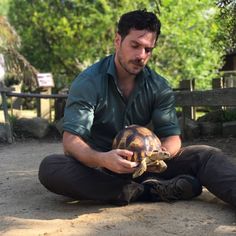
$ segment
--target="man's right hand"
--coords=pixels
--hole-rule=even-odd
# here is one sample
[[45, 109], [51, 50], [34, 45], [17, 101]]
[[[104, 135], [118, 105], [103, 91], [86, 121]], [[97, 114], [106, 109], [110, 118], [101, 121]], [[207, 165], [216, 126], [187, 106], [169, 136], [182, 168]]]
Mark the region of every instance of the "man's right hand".
[[116, 173], [132, 173], [137, 169], [135, 168], [139, 163], [128, 161], [132, 158], [133, 152], [131, 151], [120, 149], [116, 149], [106, 152], [99, 152], [93, 149], [85, 142], [78, 136], [65, 131], [63, 134], [63, 141], [64, 151], [66, 155], [73, 156], [75, 159], [92, 168], [100, 167], [108, 169]]
[[133, 152], [128, 150], [120, 149], [115, 149], [108, 152], [103, 153], [103, 167], [104, 167], [114, 172], [119, 174], [132, 173], [135, 171], [138, 164], [137, 162], [132, 162], [127, 160], [127, 159], [131, 159]]

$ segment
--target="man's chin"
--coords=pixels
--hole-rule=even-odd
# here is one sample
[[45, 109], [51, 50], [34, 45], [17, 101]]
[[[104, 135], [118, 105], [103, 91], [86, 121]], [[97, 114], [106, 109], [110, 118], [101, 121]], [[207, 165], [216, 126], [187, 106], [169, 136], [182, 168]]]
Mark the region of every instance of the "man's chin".
[[137, 69], [133, 69], [131, 73], [131, 74], [136, 75], [140, 73], [142, 71], [143, 67], [141, 69], [141, 67]]
[[124, 69], [131, 75], [137, 76], [135, 75], [137, 75], [142, 71], [143, 67], [139, 67], [135, 66], [136, 67], [128, 68]]
[[137, 71], [129, 71], [129, 74], [135, 76], [139, 74], [141, 70]]

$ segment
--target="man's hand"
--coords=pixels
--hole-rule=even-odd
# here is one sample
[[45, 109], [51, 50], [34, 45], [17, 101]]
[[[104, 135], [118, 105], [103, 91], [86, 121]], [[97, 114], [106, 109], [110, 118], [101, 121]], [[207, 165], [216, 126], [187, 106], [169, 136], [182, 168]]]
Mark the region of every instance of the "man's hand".
[[132, 162], [125, 159], [131, 159], [133, 152], [131, 151], [120, 149], [115, 149], [108, 152], [99, 152], [93, 149], [85, 142], [78, 136], [65, 131], [63, 135], [63, 139], [64, 151], [66, 155], [72, 156], [77, 160], [81, 162], [85, 165], [89, 167], [94, 168], [100, 167], [108, 169], [116, 173], [133, 173], [136, 169], [138, 163]]
[[162, 146], [162, 150], [168, 151], [170, 153], [171, 157], [174, 157], [179, 151], [181, 147], [181, 140], [179, 135], [175, 135], [171, 136], [164, 138], [161, 139]]
[[131, 159], [133, 152], [128, 150], [120, 149], [115, 149], [108, 152], [104, 153], [104, 157], [103, 167], [104, 167], [116, 173], [123, 174], [128, 173], [132, 173], [135, 171], [138, 164], [137, 162], [132, 162], [125, 159]]

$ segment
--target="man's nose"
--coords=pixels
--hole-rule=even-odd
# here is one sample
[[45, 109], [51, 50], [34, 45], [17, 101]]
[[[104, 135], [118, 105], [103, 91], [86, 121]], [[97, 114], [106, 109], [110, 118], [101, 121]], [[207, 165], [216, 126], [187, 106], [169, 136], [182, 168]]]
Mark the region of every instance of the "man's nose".
[[146, 50], [144, 48], [140, 48], [138, 52], [137, 57], [139, 60], [144, 60], [145, 59], [147, 55], [146, 54]]

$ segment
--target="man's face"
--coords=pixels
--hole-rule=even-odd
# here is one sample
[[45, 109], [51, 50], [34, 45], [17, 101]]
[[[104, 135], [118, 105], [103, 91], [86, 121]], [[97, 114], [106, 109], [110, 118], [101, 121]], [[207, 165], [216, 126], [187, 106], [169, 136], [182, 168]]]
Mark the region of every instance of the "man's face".
[[156, 33], [147, 31], [145, 30], [130, 30], [129, 34], [122, 41], [121, 37], [118, 33], [115, 38], [116, 58], [116, 64], [118, 68], [118, 69], [122, 69], [131, 75], [137, 75], [143, 68], [147, 63], [152, 53], [153, 48], [155, 47], [156, 37]]

